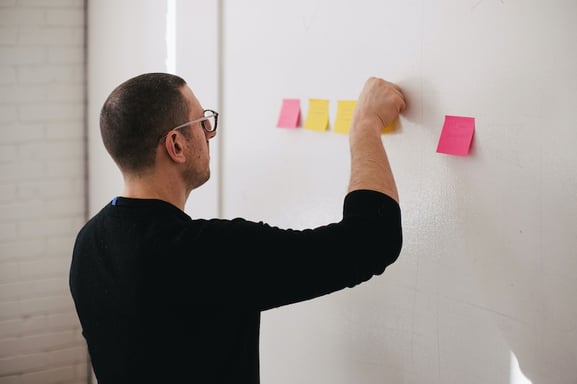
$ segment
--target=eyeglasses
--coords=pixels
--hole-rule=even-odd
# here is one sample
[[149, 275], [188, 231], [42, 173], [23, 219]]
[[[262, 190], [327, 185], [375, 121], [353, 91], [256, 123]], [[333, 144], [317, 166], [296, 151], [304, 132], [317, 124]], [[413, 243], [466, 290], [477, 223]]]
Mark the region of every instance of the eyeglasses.
[[171, 129], [169, 132], [160, 138], [159, 142], [163, 141], [171, 131], [180, 129], [196, 123], [200, 123], [204, 131], [208, 133], [211, 133], [216, 131], [218, 123], [218, 119], [219, 113], [213, 110], [207, 109], [203, 111], [204, 116], [195, 120], [189, 121]]
[[217, 128], [218, 120], [219, 113], [213, 110], [207, 109], [203, 111], [204, 117], [187, 122], [176, 127], [171, 130], [175, 130], [200, 122], [203, 129], [208, 133], [215, 132]]

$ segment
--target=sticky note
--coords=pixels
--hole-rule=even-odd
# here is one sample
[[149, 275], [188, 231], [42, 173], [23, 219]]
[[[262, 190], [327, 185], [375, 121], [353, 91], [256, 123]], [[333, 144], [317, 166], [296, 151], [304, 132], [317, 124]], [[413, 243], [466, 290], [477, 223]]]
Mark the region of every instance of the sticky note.
[[329, 100], [321, 99], [309, 99], [309, 106], [306, 118], [304, 124], [304, 128], [307, 129], [320, 131], [324, 131], [328, 130], [329, 118]]
[[394, 131], [395, 127], [395, 123], [396, 119], [395, 119], [388, 125], [382, 129], [381, 133], [390, 133]]
[[[339, 133], [345, 134], [349, 133], [352, 118], [357, 102], [356, 100], [338, 100], [337, 103], [337, 110], [334, 127], [334, 132]], [[395, 120], [381, 130], [382, 133], [389, 133], [393, 131], [395, 126]]]
[[357, 102], [356, 100], [337, 100], [337, 110], [334, 127], [334, 132], [338, 133], [347, 134], [349, 131], [353, 113]]
[[462, 156], [468, 155], [475, 129], [475, 120], [473, 117], [451, 116], [447, 115], [444, 122], [438, 144], [437, 149], [437, 153], [441, 153]]
[[300, 99], [283, 99], [282, 105], [279, 117], [277, 123], [277, 127], [284, 128], [296, 128], [300, 126], [300, 118], [301, 114], [300, 107]]

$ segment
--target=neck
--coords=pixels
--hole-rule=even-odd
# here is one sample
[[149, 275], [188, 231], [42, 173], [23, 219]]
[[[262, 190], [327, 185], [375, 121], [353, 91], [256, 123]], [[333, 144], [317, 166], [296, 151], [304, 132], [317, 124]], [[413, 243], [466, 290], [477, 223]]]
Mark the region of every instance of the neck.
[[124, 189], [122, 195], [123, 197], [145, 199], [158, 199], [168, 202], [184, 211], [185, 205], [188, 195], [180, 179], [169, 174], [157, 175], [153, 172], [149, 173], [136, 175], [124, 175]]

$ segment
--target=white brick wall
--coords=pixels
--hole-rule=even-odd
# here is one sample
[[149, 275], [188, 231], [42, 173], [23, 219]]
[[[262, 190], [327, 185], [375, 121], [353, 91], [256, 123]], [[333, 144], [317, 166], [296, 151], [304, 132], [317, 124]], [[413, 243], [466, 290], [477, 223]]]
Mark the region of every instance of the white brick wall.
[[84, 130], [85, 100], [84, 40], [85, 32], [85, 0], [0, 0], [0, 384], [57, 383], [88, 383], [87, 353], [68, 288], [68, 270], [74, 237], [85, 220], [85, 134]]

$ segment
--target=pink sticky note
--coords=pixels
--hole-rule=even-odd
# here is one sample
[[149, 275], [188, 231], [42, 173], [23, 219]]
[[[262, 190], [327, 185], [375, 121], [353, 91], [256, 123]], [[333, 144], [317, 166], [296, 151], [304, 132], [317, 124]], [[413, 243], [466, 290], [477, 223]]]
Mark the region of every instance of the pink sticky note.
[[454, 155], [464, 156], [468, 155], [475, 129], [475, 118], [471, 117], [451, 116], [446, 115], [445, 119], [439, 140], [436, 152]]
[[295, 128], [300, 126], [300, 103], [299, 99], [283, 99], [281, 110], [277, 123], [277, 127], [284, 128]]

